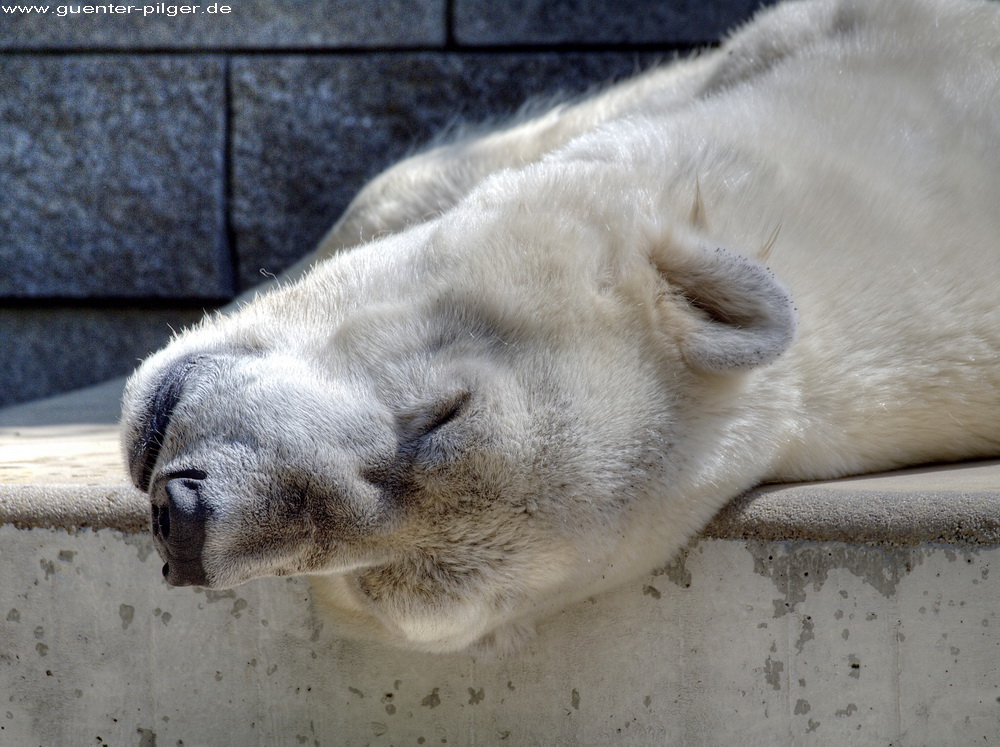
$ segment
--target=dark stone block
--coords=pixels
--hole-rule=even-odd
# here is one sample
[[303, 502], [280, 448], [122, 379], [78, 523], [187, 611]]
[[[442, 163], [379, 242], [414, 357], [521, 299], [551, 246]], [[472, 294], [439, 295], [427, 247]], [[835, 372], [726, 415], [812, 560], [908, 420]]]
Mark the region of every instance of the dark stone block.
[[[443, 44], [445, 35], [444, 0], [336, 0], [326, 2], [303, 2], [299, 0], [229, 0], [225, 2], [178, 3], [143, 3], [131, 6], [136, 10], [120, 13], [74, 13], [59, 17], [54, 3], [48, 14], [24, 13], [0, 15], [0, 49], [179, 49], [368, 48]], [[167, 15], [166, 8], [196, 7], [198, 12]], [[230, 13], [211, 13], [208, 9], [225, 5], [231, 8]], [[90, 3], [91, 7], [115, 5], [126, 9], [128, 3]], [[163, 6], [163, 12], [152, 12], [144, 16], [142, 8]], [[59, 3], [62, 7], [81, 8], [87, 3]]]
[[0, 358], [0, 407], [71, 390], [130, 373], [142, 358], [165, 344], [174, 330], [195, 323], [202, 315], [202, 310], [197, 308], [187, 310], [103, 309], [68, 307], [43, 307], [21, 308], [0, 306], [0, 349], [5, 353]]
[[231, 293], [231, 271], [224, 231], [224, 172], [225, 70], [223, 61], [196, 57], [7, 56], [0, 67], [0, 243], [0, 297], [224, 297]]
[[696, 46], [716, 41], [726, 32], [751, 16], [757, 8], [767, 3], [760, 0], [733, 0], [729, 2], [707, 2], [696, 0], [633, 0], [629, 2], [618, 0], [510, 0], [498, 3], [491, 0], [454, 0], [454, 34], [458, 43], [474, 45], [577, 44], [656, 44]]
[[240, 286], [244, 288], [261, 281], [261, 272], [277, 274], [291, 262], [311, 250], [367, 180], [456, 120], [475, 121], [512, 114], [531, 96], [580, 92], [597, 83], [636, 72], [645, 60], [628, 53], [574, 54], [445, 54], [423, 53], [337, 57], [237, 58], [233, 70], [233, 224], [238, 249]]

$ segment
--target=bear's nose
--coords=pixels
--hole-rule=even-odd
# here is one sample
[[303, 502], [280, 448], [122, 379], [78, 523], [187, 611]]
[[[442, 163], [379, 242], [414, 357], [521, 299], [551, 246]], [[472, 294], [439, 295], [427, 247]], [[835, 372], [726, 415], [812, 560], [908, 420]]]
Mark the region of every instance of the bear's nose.
[[208, 513], [207, 505], [201, 495], [207, 475], [200, 470], [188, 470], [181, 476], [176, 476], [166, 481], [154, 494], [151, 512], [152, 531], [157, 548], [164, 561], [163, 574], [166, 581], [173, 586], [206, 585], [207, 580], [202, 561], [202, 554], [205, 538], [205, 526]]

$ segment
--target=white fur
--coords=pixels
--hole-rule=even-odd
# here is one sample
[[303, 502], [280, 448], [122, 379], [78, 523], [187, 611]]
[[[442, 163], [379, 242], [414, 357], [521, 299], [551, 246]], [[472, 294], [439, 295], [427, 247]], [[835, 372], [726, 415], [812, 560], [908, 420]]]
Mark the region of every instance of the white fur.
[[173, 473], [202, 469], [199, 494], [211, 513], [201, 556], [209, 586], [225, 587], [262, 575], [314, 574], [318, 594], [348, 627], [417, 649], [505, 652], [528, 637], [538, 616], [643, 572], [668, 558], [728, 500], [761, 481], [824, 479], [913, 463], [1000, 455], [1000, 8], [994, 3], [960, 0], [804, 1], [766, 11], [716, 51], [645, 74], [583, 101], [474, 139], [444, 145], [402, 162], [366, 187], [324, 241], [306, 275], [181, 335], [142, 366], [131, 381], [124, 401], [123, 440], [135, 476], [150, 453], [141, 435], [172, 365], [194, 356], [161, 446], [147, 466], [155, 504]]

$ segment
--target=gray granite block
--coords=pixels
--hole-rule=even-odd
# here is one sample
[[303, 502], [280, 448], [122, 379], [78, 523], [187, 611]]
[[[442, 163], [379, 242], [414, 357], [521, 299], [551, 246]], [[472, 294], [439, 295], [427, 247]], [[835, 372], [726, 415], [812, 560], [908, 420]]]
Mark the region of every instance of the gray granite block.
[[233, 64], [233, 224], [238, 250], [240, 288], [248, 287], [262, 280], [261, 272], [278, 273], [291, 262], [311, 250], [367, 180], [456, 120], [477, 121], [511, 114], [529, 97], [559, 92], [579, 92], [596, 83], [635, 72], [643, 60], [632, 54], [461, 54], [411, 53], [337, 57], [301, 56], [279, 58], [238, 57]]
[[674, 45], [701, 45], [718, 40], [724, 33], [751, 16], [758, 7], [768, 4], [767, 0], [732, 0], [728, 2], [711, 2], [695, 0], [557, 0], [507, 0], [501, 3], [490, 0], [454, 0], [454, 35], [458, 43], [472, 45], [566, 44], [570, 43], [597, 44], [660, 43]]
[[110, 309], [64, 306], [43, 306], [26, 308], [4, 305], [0, 307], [0, 365], [0, 407], [82, 387], [131, 372], [142, 358], [162, 346], [171, 337], [171, 330], [195, 323], [204, 314], [201, 308], [177, 309], [144, 309], [133, 307]]
[[[445, 0], [335, 0], [305, 3], [301, 0], [230, 0], [223, 2], [133, 4], [131, 12], [68, 13], [59, 17], [56, 7], [82, 8], [86, 3], [53, 3], [48, 14], [26, 13], [0, 14], [0, 49], [194, 49], [353, 48], [389, 47], [443, 44], [445, 37]], [[130, 3], [90, 3], [96, 6], [128, 8]], [[212, 7], [229, 6], [230, 13], [209, 12]], [[179, 12], [179, 8], [195, 8], [195, 12]], [[154, 9], [144, 15], [143, 8]], [[167, 14], [172, 6], [175, 15]]]
[[225, 68], [222, 60], [200, 57], [132, 56], [7, 56], [0, 65], [0, 251], [0, 297], [222, 297], [231, 294], [231, 271], [224, 230], [224, 176]]

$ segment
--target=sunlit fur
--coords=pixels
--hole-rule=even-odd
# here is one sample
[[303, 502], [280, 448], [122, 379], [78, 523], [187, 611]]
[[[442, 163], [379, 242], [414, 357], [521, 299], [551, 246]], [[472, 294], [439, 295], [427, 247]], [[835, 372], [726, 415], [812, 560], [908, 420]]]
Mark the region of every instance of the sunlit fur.
[[663, 68], [477, 138], [460, 139], [403, 161], [365, 188], [313, 256], [280, 285], [233, 313], [208, 319], [150, 358], [131, 379], [124, 401], [123, 440], [135, 474], [140, 433], [163, 377], [177, 361], [194, 360], [151, 470], [154, 497], [165, 476], [185, 470], [204, 470], [203, 497], [211, 509], [202, 558], [209, 586], [226, 587], [265, 575], [313, 574], [317, 597], [347, 630], [422, 650], [507, 653], [530, 637], [537, 618], [663, 563], [731, 498], [761, 481], [823, 479], [923, 462], [1000, 455], [1000, 5], [983, 2], [911, 0], [839, 2], [805, 0], [766, 11], [717, 50]]

